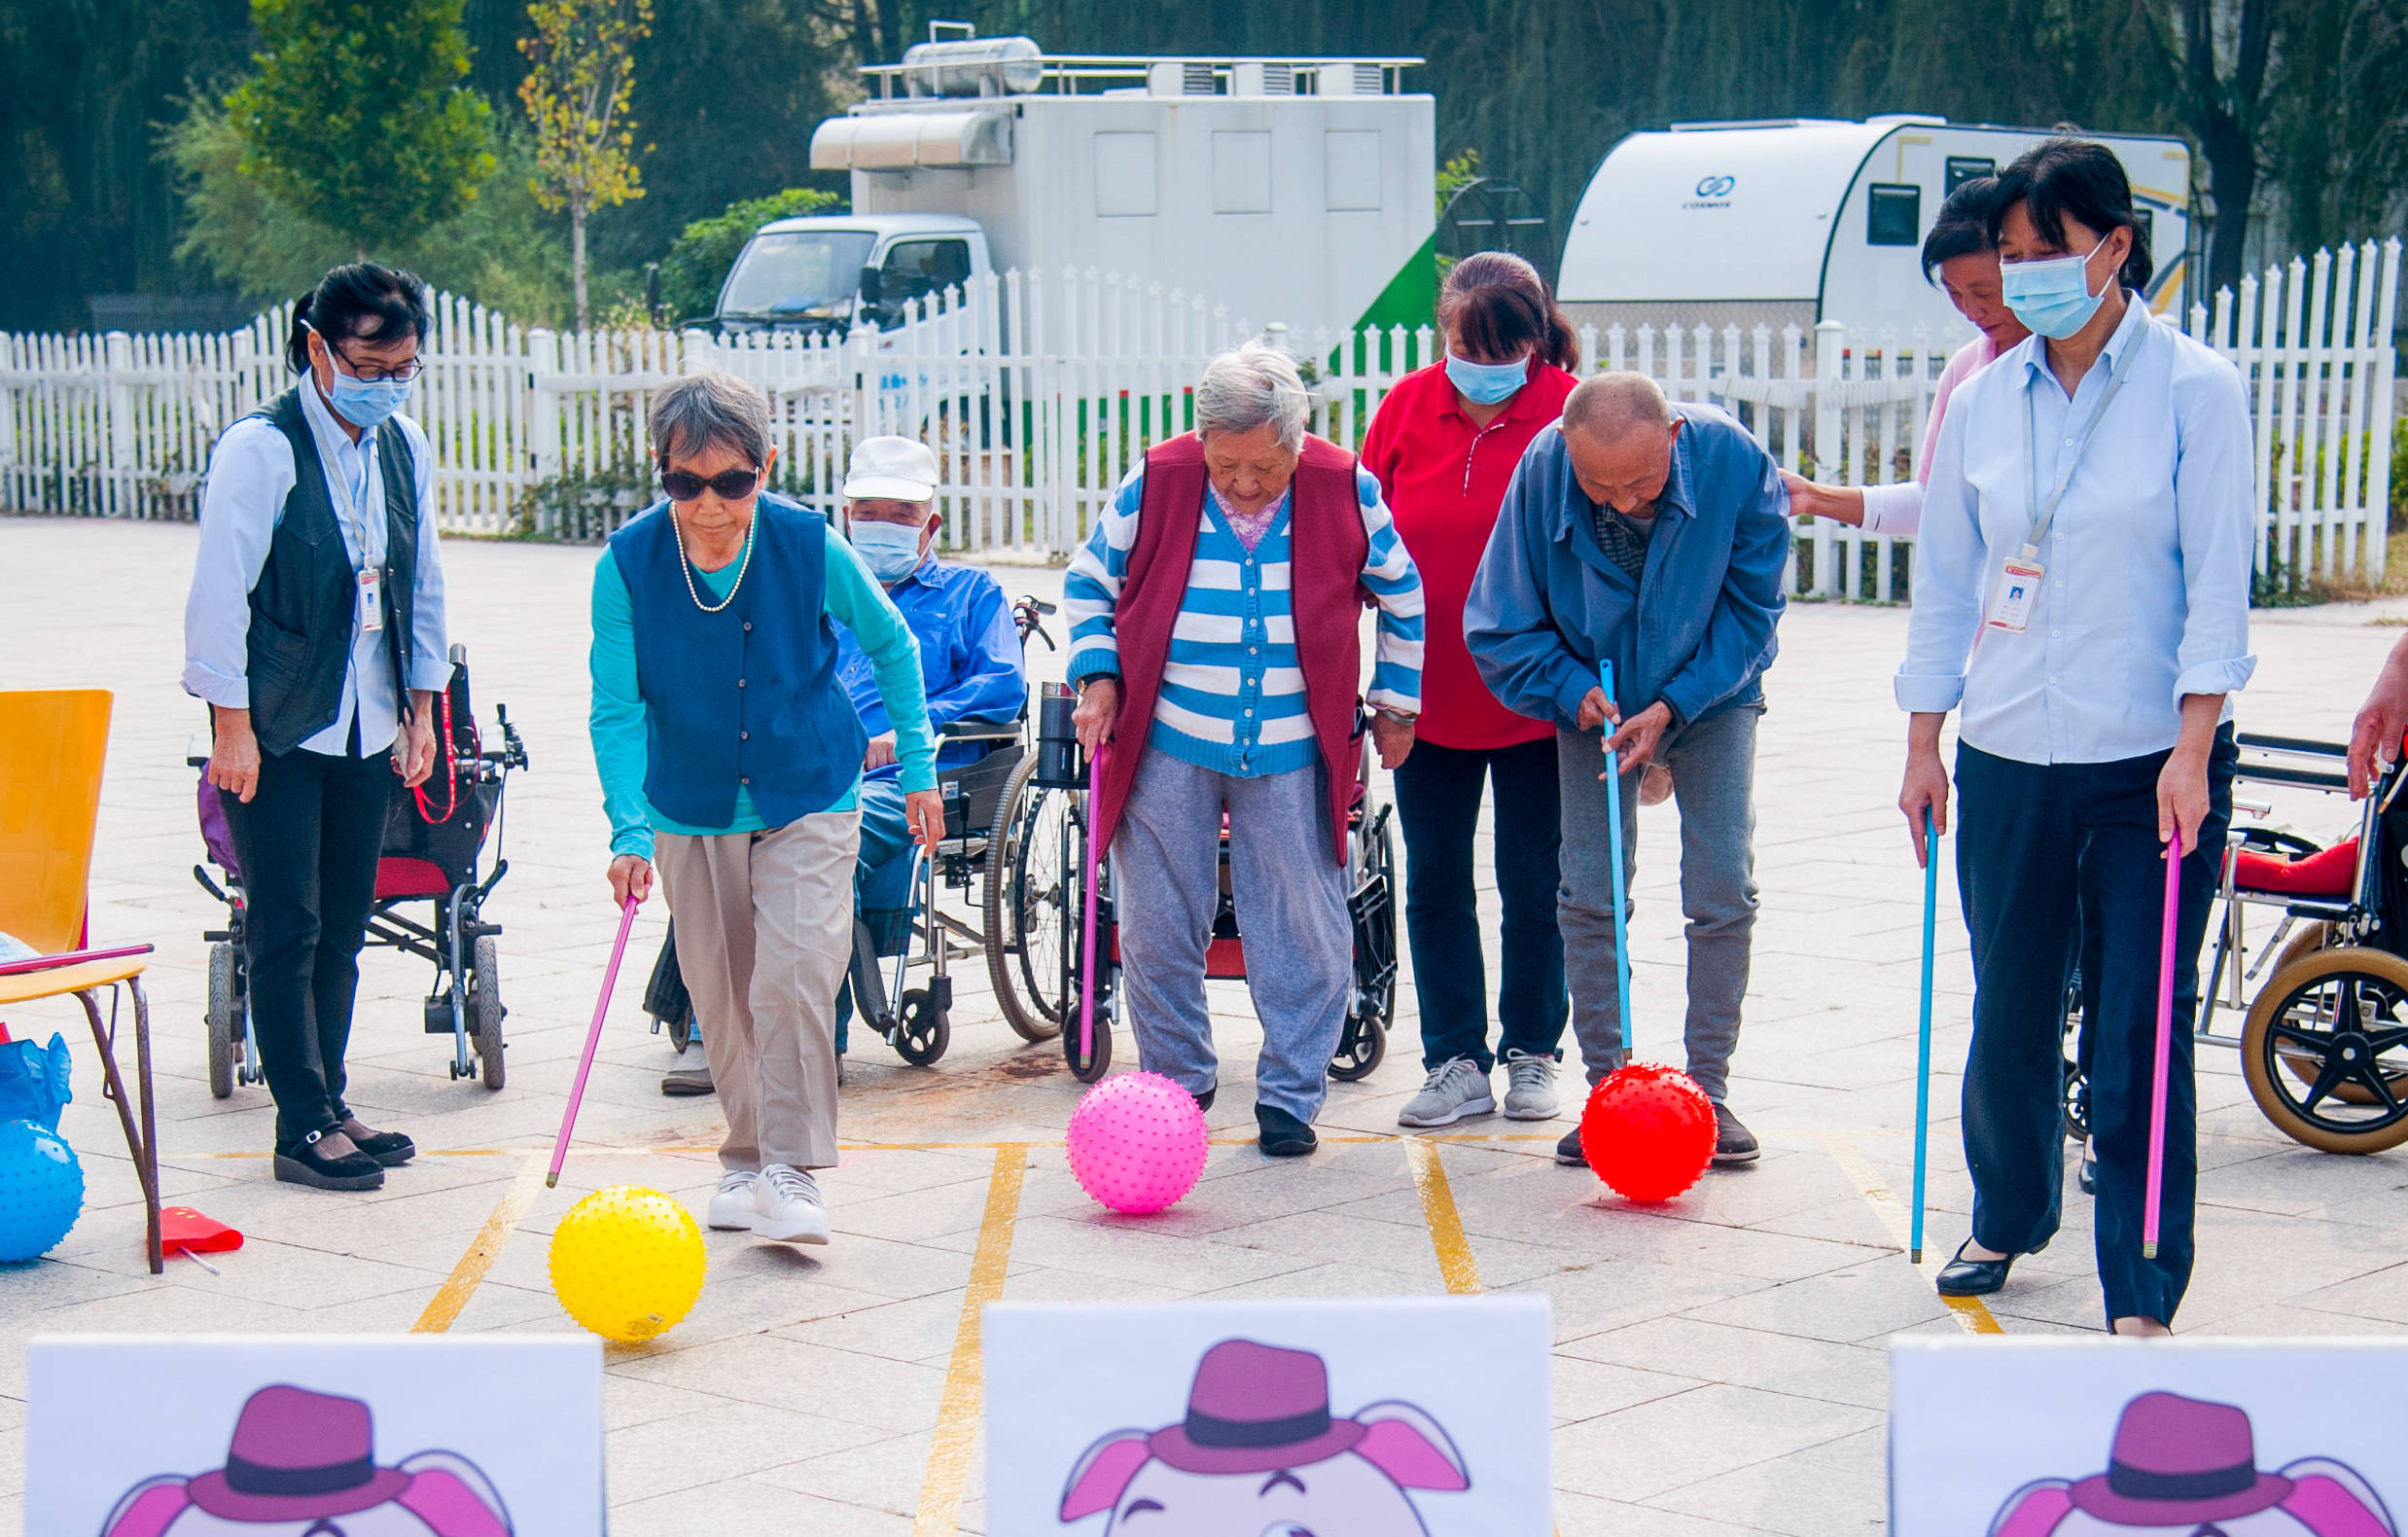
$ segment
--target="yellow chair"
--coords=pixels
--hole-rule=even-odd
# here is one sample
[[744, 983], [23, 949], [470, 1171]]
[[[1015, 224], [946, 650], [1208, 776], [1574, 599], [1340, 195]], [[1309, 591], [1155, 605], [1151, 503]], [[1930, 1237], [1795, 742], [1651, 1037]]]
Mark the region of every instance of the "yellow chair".
[[[82, 1003], [91, 1024], [105, 1078], [105, 1096], [115, 1103], [145, 1197], [149, 1269], [161, 1272], [160, 1216], [147, 1002], [140, 979], [149, 945], [87, 948], [88, 889], [112, 702], [107, 690], [33, 692], [0, 692], [0, 930], [33, 947], [37, 958], [0, 963], [0, 1005], [72, 994]], [[131, 997], [140, 1125], [115, 1059], [117, 989], [121, 984]], [[111, 994], [105, 1020], [98, 997], [105, 987]]]

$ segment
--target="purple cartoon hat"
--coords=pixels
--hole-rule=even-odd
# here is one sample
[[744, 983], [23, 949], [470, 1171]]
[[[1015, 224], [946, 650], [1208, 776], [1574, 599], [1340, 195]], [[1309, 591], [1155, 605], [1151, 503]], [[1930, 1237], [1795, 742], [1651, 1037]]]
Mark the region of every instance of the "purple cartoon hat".
[[2257, 1470], [2249, 1413], [2239, 1407], [2195, 1400], [2165, 1392], [2151, 1392], [2131, 1400], [2120, 1415], [2107, 1471], [2073, 1483], [2068, 1494], [2076, 1508], [2103, 1520], [2133, 1526], [2181, 1526], [2239, 1518], [2269, 1509], [2290, 1495], [2291, 1480]]
[[253, 1393], [239, 1414], [224, 1469], [193, 1478], [186, 1489], [192, 1503], [214, 1518], [246, 1522], [296, 1521], [356, 1513], [395, 1499], [412, 1481], [407, 1473], [374, 1467], [372, 1413], [365, 1402], [276, 1384]]
[[1319, 1355], [1232, 1339], [1212, 1346], [1201, 1359], [1192, 1381], [1186, 1419], [1147, 1437], [1150, 1454], [1180, 1471], [1209, 1475], [1266, 1472], [1317, 1462], [1352, 1448], [1365, 1434], [1365, 1426], [1352, 1419], [1331, 1418], [1326, 1368]]

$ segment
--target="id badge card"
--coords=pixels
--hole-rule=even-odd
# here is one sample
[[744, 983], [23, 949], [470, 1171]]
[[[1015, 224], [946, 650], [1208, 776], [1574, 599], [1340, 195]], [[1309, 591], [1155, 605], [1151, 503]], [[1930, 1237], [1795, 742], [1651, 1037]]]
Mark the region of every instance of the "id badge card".
[[357, 577], [359, 599], [359, 626], [362, 631], [370, 633], [380, 631], [383, 627], [381, 592], [381, 574], [379, 570], [372, 568], [359, 571]]
[[2036, 560], [2015, 555], [2003, 560], [2000, 581], [1987, 623], [1988, 627], [2022, 633], [2027, 627], [2044, 577], [2044, 567]]

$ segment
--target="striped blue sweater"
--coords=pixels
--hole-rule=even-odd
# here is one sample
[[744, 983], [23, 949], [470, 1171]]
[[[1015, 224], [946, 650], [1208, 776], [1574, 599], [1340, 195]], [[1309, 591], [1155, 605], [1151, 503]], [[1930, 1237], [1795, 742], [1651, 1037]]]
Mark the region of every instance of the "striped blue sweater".
[[[1283, 498], [1268, 531], [1251, 553], [1231, 530], [1215, 492], [1206, 499], [1185, 597], [1174, 626], [1148, 744], [1203, 768], [1242, 778], [1301, 769], [1315, 762], [1316, 749], [1295, 645], [1290, 590], [1290, 498]], [[1421, 582], [1370, 474], [1358, 468], [1357, 484], [1368, 546], [1362, 581], [1379, 607], [1370, 703], [1407, 715], [1418, 714], [1425, 609]], [[1069, 567], [1063, 594], [1074, 646], [1068, 673], [1074, 681], [1119, 674], [1114, 614], [1138, 531], [1144, 471], [1142, 463], [1121, 483], [1111, 506]]]

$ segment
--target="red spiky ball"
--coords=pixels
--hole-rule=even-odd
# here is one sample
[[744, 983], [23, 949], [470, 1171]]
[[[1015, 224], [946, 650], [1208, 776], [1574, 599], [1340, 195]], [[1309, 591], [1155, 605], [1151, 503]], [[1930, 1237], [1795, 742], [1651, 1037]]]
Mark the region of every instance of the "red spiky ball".
[[1717, 1120], [1711, 1098], [1684, 1073], [1661, 1064], [1632, 1062], [1611, 1074], [1591, 1090], [1580, 1121], [1580, 1146], [1587, 1163], [1611, 1189], [1635, 1202], [1668, 1201], [1690, 1189], [1708, 1168], [1717, 1140]]

